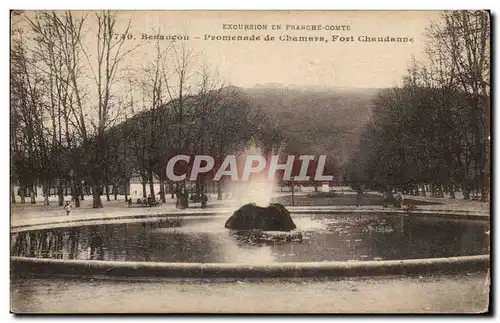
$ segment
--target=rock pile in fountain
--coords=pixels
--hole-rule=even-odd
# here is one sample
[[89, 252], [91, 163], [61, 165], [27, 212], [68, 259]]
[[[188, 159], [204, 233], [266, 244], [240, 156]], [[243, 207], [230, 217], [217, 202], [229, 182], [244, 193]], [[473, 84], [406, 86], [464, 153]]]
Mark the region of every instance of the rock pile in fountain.
[[267, 207], [260, 207], [252, 203], [244, 205], [234, 212], [230, 218], [226, 221], [225, 226], [226, 228], [234, 230], [251, 230], [274, 231], [290, 231], [296, 229], [296, 226], [291, 217], [289, 212], [283, 205], [276, 203], [271, 204]]

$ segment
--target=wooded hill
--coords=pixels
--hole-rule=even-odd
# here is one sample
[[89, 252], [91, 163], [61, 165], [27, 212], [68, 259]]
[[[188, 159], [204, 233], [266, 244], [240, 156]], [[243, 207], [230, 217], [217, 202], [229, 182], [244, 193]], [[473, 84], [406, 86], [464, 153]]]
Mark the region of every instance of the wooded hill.
[[262, 111], [283, 135], [288, 144], [289, 149], [301, 153], [323, 154], [332, 156], [337, 160], [338, 166], [343, 167], [358, 146], [360, 136], [371, 115], [372, 101], [376, 96], [380, 89], [360, 88], [336, 88], [288, 87], [272, 84], [268, 86], [262, 85], [243, 90], [248, 95], [251, 106]]

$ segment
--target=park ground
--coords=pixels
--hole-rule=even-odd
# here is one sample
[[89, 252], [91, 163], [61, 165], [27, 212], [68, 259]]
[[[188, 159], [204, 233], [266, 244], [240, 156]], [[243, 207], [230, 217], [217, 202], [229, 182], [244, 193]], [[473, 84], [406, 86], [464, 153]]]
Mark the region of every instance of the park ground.
[[484, 271], [450, 276], [430, 276], [357, 278], [333, 280], [291, 279], [250, 280], [156, 281], [80, 279], [49, 278], [13, 279], [11, 284], [11, 308], [12, 312], [45, 313], [477, 313], [487, 311], [489, 302], [489, 286]]
[[[465, 272], [458, 275], [439, 275], [350, 278], [334, 280], [330, 279], [211, 280], [142, 280], [138, 279], [118, 280], [85, 279], [46, 277], [12, 277], [10, 291], [12, 312], [74, 313], [292, 313], [475, 313], [487, 311], [489, 302], [489, 281], [487, 272]], [[175, 208], [175, 200], [167, 196], [167, 202], [160, 207], [142, 208], [128, 208], [122, 195], [116, 200], [107, 201], [103, 196], [103, 209], [92, 209], [90, 197], [83, 201], [81, 208], [74, 209], [68, 218], [57, 204], [55, 196], [50, 206], [44, 206], [40, 197], [36, 204], [11, 204], [11, 226], [49, 222], [65, 221], [149, 213], [156, 214], [175, 212], [202, 212], [199, 203], [191, 204], [189, 209], [180, 211]], [[420, 209], [432, 211], [453, 210], [490, 217], [490, 203], [458, 199], [423, 197], [404, 197], [406, 201]], [[311, 208], [338, 210], [356, 210], [356, 195], [347, 193], [336, 197], [313, 196], [303, 193], [294, 195], [294, 203], [302, 206], [288, 207], [292, 209]], [[383, 210], [382, 197], [373, 191], [365, 196], [361, 210]], [[221, 210], [230, 210], [235, 202], [230, 200], [218, 201], [215, 196], [210, 196], [208, 211]], [[275, 193], [273, 200], [289, 206], [291, 199], [290, 193]]]
[[[66, 221], [90, 218], [101, 218], [132, 215], [137, 214], [158, 214], [174, 212], [184, 213], [201, 212], [200, 203], [190, 203], [189, 208], [184, 210], [178, 210], [175, 206], [175, 201], [170, 195], [166, 195], [166, 203], [158, 207], [139, 207], [129, 208], [125, 202], [125, 196], [118, 195], [116, 201], [112, 195], [111, 200], [107, 202], [105, 196], [101, 197], [103, 208], [96, 209], [92, 207], [92, 197], [87, 195], [79, 208], [73, 208], [69, 217], [66, 214], [62, 207], [57, 204], [57, 196], [51, 196], [49, 206], [43, 206], [43, 197], [38, 196], [36, 204], [30, 204], [28, 199], [26, 204], [11, 204], [11, 226], [58, 220], [56, 218]], [[324, 196], [312, 193], [296, 193], [292, 199], [291, 193], [276, 193], [272, 196], [271, 201], [281, 203], [291, 210], [312, 209], [316, 208], [320, 209], [343, 210], [355, 210], [362, 209], [366, 211], [371, 210], [375, 211], [386, 210], [383, 206], [383, 198], [381, 194], [376, 192], [367, 192], [364, 197], [360, 209], [356, 205], [356, 196], [354, 192], [344, 192], [340, 195], [333, 197]], [[405, 196], [405, 204], [415, 205], [418, 209], [432, 211], [456, 211], [489, 216], [490, 210], [490, 203], [463, 199], [458, 194], [456, 200], [448, 197], [438, 198], [419, 196]], [[215, 211], [219, 210], [234, 211], [236, 205], [240, 205], [235, 199], [217, 200], [216, 194], [209, 194], [209, 198], [207, 211]]]

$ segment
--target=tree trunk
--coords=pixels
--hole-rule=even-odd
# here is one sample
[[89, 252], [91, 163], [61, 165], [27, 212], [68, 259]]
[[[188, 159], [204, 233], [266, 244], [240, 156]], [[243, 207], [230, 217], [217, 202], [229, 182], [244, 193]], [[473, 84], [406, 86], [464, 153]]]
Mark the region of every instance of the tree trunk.
[[201, 179], [199, 178], [197, 178], [195, 182], [195, 194], [198, 196], [202, 195], [201, 194]]
[[124, 189], [125, 201], [128, 201], [128, 184], [126, 180], [124, 183]]
[[20, 187], [20, 192], [21, 204], [25, 204], [26, 203], [25, 199], [26, 191], [26, 186], [25, 184], [21, 184]]
[[221, 182], [220, 180], [217, 184], [217, 200], [222, 200], [222, 189]]
[[155, 196], [154, 186], [153, 179], [153, 175], [151, 169], [148, 174], [150, 192], [150, 196], [153, 202], [155, 202], [156, 201]]
[[43, 187], [44, 205], [48, 206], [49, 205], [49, 199], [50, 185], [48, 181], [44, 181], [43, 183]]
[[482, 169], [480, 170], [479, 181], [481, 186], [480, 191], [481, 196], [480, 201], [485, 202], [489, 200], [488, 197], [487, 185], [485, 173], [484, 169]]
[[16, 203], [16, 198], [15, 189], [14, 185], [11, 184], [11, 203], [14, 204]]
[[146, 190], [146, 182], [145, 179], [142, 183], [143, 198], [146, 198], [147, 195]]
[[80, 201], [79, 197], [78, 190], [79, 189], [75, 188], [75, 194], [73, 198], [74, 198], [75, 206], [75, 208], [79, 208], [80, 206]]
[[426, 194], [426, 188], [424, 183], [422, 186], [422, 196], [424, 196], [425, 198]]
[[99, 185], [94, 185], [93, 188], [93, 208], [101, 208], [103, 207], [100, 196], [100, 189]]
[[166, 203], [165, 192], [165, 184], [164, 180], [160, 177], [160, 198], [162, 202], [162, 203]]
[[109, 184], [106, 182], [105, 187], [105, 189], [106, 199], [108, 203], [110, 200]]
[[28, 187], [28, 191], [30, 196], [31, 204], [36, 204], [36, 201], [33, 187], [33, 183], [31, 183]]
[[57, 188], [58, 200], [58, 205], [60, 206], [64, 206], [64, 194], [62, 184], [60, 179], [58, 182]]
[[75, 183], [75, 179], [73, 177], [71, 180], [71, 194], [73, 199], [75, 203], [75, 208], [81, 207], [80, 206], [79, 196], [78, 192], [77, 187]]
[[118, 188], [117, 186], [113, 184], [113, 188], [114, 198], [115, 202], [117, 199], [118, 192]]

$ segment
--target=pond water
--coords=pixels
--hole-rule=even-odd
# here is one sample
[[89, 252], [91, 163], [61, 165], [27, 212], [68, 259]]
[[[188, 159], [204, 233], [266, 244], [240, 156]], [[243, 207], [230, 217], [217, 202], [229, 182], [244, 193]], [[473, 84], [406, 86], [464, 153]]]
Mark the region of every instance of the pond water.
[[489, 238], [485, 233], [489, 228], [489, 223], [481, 221], [465, 221], [437, 218], [420, 218], [416, 216], [344, 214], [340, 215], [293, 215], [294, 220], [303, 238], [279, 239], [263, 239], [260, 235], [234, 232], [224, 228], [225, 217], [206, 217], [202, 218], [178, 217], [138, 223], [108, 224], [11, 233], [11, 256], [18, 256], [63, 259], [84, 259], [124, 261], [222, 263], [243, 263], [256, 264], [284, 262], [355, 261], [429, 258], [484, 254], [489, 253]]

